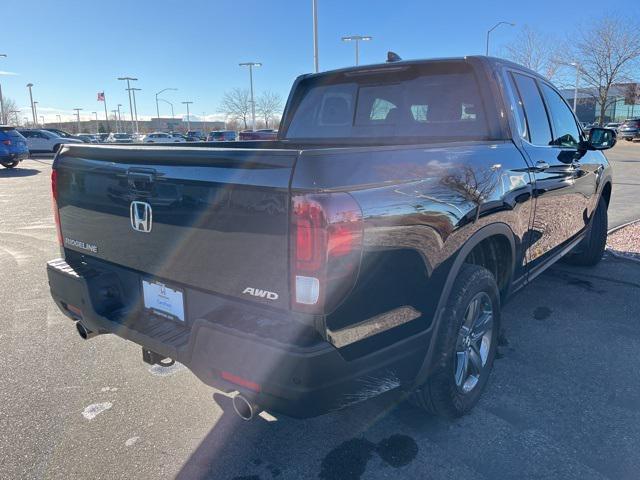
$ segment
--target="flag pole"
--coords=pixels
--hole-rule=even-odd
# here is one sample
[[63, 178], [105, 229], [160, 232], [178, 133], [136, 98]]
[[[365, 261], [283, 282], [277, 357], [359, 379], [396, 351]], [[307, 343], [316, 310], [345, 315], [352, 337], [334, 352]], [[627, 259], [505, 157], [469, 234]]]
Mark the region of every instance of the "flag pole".
[[103, 95], [104, 101], [103, 99], [105, 113], [105, 117], [107, 129], [107, 133], [109, 133], [110, 129], [109, 125], [108, 112], [106, 102], [106, 96], [103, 91]]

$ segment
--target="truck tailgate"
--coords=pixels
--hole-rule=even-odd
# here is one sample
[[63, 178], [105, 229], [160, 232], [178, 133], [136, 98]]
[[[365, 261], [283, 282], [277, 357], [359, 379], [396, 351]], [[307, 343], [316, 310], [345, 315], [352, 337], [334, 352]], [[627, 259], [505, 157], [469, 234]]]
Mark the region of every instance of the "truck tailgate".
[[288, 236], [289, 183], [298, 152], [292, 150], [137, 147], [79, 147], [66, 147], [57, 157], [54, 167], [57, 173], [58, 204], [64, 248], [140, 271], [143, 277], [159, 280], [178, 287], [182, 285], [284, 308], [289, 305]]

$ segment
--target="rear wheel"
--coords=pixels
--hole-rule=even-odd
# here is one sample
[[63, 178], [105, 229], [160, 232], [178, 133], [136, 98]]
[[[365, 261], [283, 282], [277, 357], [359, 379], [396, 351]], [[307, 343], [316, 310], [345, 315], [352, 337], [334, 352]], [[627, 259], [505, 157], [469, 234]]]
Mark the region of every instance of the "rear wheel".
[[575, 252], [571, 252], [566, 258], [566, 262], [574, 265], [587, 266], [594, 266], [601, 260], [606, 246], [608, 219], [607, 205], [605, 199], [601, 197], [598, 202], [597, 206], [592, 219], [587, 229], [586, 235], [583, 241], [576, 247]]
[[499, 291], [494, 276], [486, 269], [478, 265], [464, 264], [456, 279], [446, 306], [436, 344], [436, 371], [412, 396], [413, 403], [431, 413], [449, 417], [459, 417], [469, 412], [478, 402], [487, 382], [495, 358], [500, 321], [500, 308]]
[[19, 161], [10, 161], [6, 162], [1, 162], [4, 167], [9, 169], [12, 168], [16, 167], [19, 163]]

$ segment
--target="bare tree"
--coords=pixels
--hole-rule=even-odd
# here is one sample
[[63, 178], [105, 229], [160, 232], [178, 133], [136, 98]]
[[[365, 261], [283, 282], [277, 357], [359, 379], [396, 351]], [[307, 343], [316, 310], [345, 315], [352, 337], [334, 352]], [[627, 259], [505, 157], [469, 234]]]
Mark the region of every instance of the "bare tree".
[[251, 114], [251, 109], [250, 92], [246, 89], [235, 88], [232, 90], [225, 93], [222, 99], [220, 110], [228, 116], [232, 120], [239, 120], [243, 122], [245, 130], [248, 128], [248, 120]]
[[599, 121], [602, 125], [605, 121], [607, 107], [616, 100], [609, 97], [611, 87], [618, 83], [629, 81], [632, 77], [633, 70], [638, 64], [640, 57], [640, 30], [638, 26], [614, 17], [606, 17], [592, 24], [587, 28], [580, 29], [575, 36], [577, 40], [573, 49], [566, 54], [565, 62], [578, 62], [582, 81], [591, 87], [596, 102], [600, 109]]
[[624, 86], [623, 92], [625, 100], [625, 105], [632, 105], [631, 112], [631, 116], [633, 116], [636, 105], [640, 104], [640, 83], [629, 83]]
[[545, 36], [525, 25], [520, 31], [513, 43], [505, 46], [506, 54], [507, 58], [523, 66], [539, 73], [550, 80], [554, 80], [561, 65], [556, 50], [558, 42]]
[[20, 119], [19, 113], [16, 103], [13, 99], [7, 97], [3, 97], [4, 116], [6, 116], [1, 123], [5, 123], [8, 125], [19, 125]]
[[256, 111], [264, 119], [265, 128], [269, 128], [269, 121], [276, 116], [281, 114], [283, 107], [283, 101], [281, 95], [274, 92], [264, 91], [256, 101]]

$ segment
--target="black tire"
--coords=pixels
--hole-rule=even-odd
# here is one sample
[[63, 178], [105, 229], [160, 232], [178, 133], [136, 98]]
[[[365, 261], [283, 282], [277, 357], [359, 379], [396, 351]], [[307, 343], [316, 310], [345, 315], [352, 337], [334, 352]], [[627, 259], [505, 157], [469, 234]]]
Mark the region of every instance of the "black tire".
[[605, 199], [601, 197], [599, 201], [587, 231], [585, 239], [576, 247], [574, 251], [569, 253], [566, 258], [566, 263], [582, 266], [593, 266], [599, 263], [605, 250], [607, 237], [608, 218], [607, 205]]
[[[435, 372], [430, 376], [426, 383], [417, 389], [410, 398], [414, 404], [430, 413], [451, 418], [459, 417], [466, 414], [477, 404], [486, 385], [495, 358], [500, 326], [500, 294], [494, 277], [491, 272], [480, 266], [465, 263], [461, 269], [452, 288], [441, 322], [435, 347], [434, 361], [437, 363]], [[466, 314], [471, 302], [479, 295], [489, 298], [492, 310], [492, 321], [491, 332], [487, 333], [490, 343], [486, 352], [486, 360], [479, 372], [474, 386], [468, 391], [464, 391], [456, 380], [458, 351], [460, 347], [459, 341]]]
[[2, 164], [5, 168], [10, 169], [16, 167], [19, 163], [19, 161], [12, 161], [8, 162], [2, 162]]

